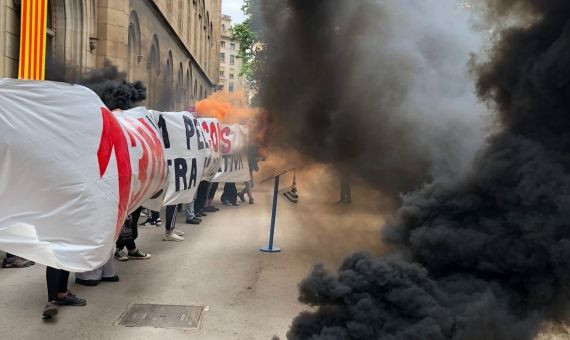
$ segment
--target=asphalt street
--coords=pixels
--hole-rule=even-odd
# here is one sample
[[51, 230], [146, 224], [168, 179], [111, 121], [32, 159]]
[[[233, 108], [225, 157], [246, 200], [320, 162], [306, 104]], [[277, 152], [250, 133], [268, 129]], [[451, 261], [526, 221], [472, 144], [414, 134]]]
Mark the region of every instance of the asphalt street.
[[[316, 263], [323, 263], [333, 270], [345, 256], [356, 250], [380, 251], [379, 229], [383, 218], [356, 204], [349, 206], [341, 206], [334, 203], [335, 197], [312, 194], [310, 190], [300, 188], [300, 202], [296, 205], [287, 201], [280, 196], [278, 208], [275, 244], [283, 249], [282, 253], [269, 254], [260, 252], [259, 248], [267, 244], [271, 208], [272, 184], [256, 186], [254, 205], [245, 204], [235, 207], [218, 206], [222, 210], [205, 217], [203, 223], [197, 226], [184, 224], [182, 212], [178, 218], [178, 228], [186, 233], [184, 242], [166, 242], [161, 240], [163, 228], [141, 228], [137, 242], [139, 248], [152, 254], [151, 260], [121, 262], [117, 264], [120, 283], [102, 283], [95, 287], [86, 287], [75, 284], [71, 273], [69, 287], [76, 295], [88, 299], [87, 307], [63, 307], [53, 322], [42, 321], [41, 312], [46, 300], [45, 267], [39, 264], [23, 269], [0, 269], [0, 305], [0, 338], [7, 339], [270, 339], [275, 335], [283, 339], [292, 320], [299, 312], [310, 308], [297, 301], [297, 285]], [[154, 304], [207, 306], [197, 329], [189, 330], [119, 326], [118, 321], [130, 304]]]

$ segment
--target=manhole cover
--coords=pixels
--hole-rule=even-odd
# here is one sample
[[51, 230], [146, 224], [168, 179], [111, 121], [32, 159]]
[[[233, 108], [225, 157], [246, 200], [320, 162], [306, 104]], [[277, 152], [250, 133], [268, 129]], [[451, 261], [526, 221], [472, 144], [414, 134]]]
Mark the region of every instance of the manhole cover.
[[164, 305], [148, 304], [133, 304], [128, 309], [124, 315], [120, 319], [119, 325], [130, 327], [144, 327], [167, 328], [177, 328], [186, 329], [197, 328], [205, 306]]

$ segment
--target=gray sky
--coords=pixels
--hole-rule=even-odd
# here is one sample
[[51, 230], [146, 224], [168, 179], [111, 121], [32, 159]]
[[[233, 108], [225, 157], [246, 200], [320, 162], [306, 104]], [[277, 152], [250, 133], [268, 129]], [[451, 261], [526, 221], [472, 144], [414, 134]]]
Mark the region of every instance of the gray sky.
[[232, 18], [232, 22], [235, 23], [239, 23], [245, 20], [245, 16], [243, 14], [241, 10], [241, 7], [243, 3], [243, 0], [222, 0], [222, 13], [225, 14], [230, 15]]

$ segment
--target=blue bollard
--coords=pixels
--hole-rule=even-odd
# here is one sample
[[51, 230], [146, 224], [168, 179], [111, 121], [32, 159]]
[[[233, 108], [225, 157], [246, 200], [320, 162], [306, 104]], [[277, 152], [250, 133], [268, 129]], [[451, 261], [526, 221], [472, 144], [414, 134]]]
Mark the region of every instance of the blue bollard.
[[276, 176], [275, 179], [274, 192], [271, 222], [269, 238], [269, 243], [267, 247], [260, 248], [260, 251], [264, 252], [268, 252], [272, 253], [281, 251], [281, 249], [273, 246], [274, 233], [275, 225], [275, 219], [276, 215], [277, 205], [279, 186], [279, 180], [280, 176]]

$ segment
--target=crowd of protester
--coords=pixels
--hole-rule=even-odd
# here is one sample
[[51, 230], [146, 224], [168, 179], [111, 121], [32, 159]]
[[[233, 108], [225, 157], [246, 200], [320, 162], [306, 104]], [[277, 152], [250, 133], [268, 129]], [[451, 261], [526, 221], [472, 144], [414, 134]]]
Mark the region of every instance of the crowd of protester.
[[[136, 243], [139, 233], [139, 228], [164, 228], [163, 241], [179, 242], [184, 241], [184, 232], [176, 227], [178, 213], [183, 212], [186, 224], [197, 225], [201, 224], [204, 218], [221, 210], [213, 204], [219, 186], [218, 182], [200, 181], [194, 199], [186, 204], [170, 205], [165, 207], [164, 214], [165, 223], [163, 227], [160, 212], [151, 210], [141, 206], [127, 216], [115, 245], [114, 253], [104, 265], [88, 272], [75, 273], [75, 284], [93, 287], [102, 282], [119, 282], [119, 277], [116, 272], [115, 261], [148, 260], [153, 256], [138, 248]], [[46, 267], [46, 276], [48, 301], [43, 310], [42, 315], [43, 319], [51, 319], [58, 313], [59, 306], [85, 306], [88, 301], [74, 295], [68, 288], [68, 284], [70, 273], [64, 270]], [[254, 204], [254, 199], [252, 191], [254, 184], [253, 176], [254, 172], [259, 171], [258, 165], [259, 155], [255, 146], [250, 146], [248, 152], [248, 163], [250, 171], [250, 180], [243, 183], [243, 189], [239, 192], [235, 183], [224, 183], [223, 191], [220, 196], [221, 204], [225, 206], [239, 206], [239, 201]], [[349, 172], [340, 171], [340, 203], [348, 204], [352, 203]], [[25, 268], [36, 264], [32, 261], [7, 253], [2, 263], [2, 268]]]
[[[138, 228], [162, 228], [162, 223], [159, 211], [152, 211], [143, 207], [139, 207], [127, 217], [117, 241], [113, 256], [101, 267], [88, 272], [75, 273], [75, 283], [86, 286], [96, 286], [102, 282], [120, 282], [115, 269], [115, 259], [119, 261], [140, 260], [146, 260], [151, 259], [151, 254], [145, 252], [137, 247], [136, 241], [139, 235]], [[213, 203], [219, 183], [202, 181], [197, 190], [195, 199], [183, 208], [183, 204], [166, 206], [163, 240], [178, 242], [184, 241], [184, 232], [176, 228], [176, 214], [184, 209], [185, 220], [186, 224], [199, 225], [205, 217], [220, 210]], [[59, 306], [85, 306], [88, 301], [74, 295], [68, 288], [68, 284], [70, 273], [64, 270], [46, 267], [46, 276], [48, 301], [43, 310], [42, 315], [43, 319], [51, 319], [58, 313]], [[223, 205], [238, 205], [237, 198], [244, 202], [243, 194], [237, 192], [236, 183], [225, 183], [220, 199]], [[2, 268], [26, 268], [36, 263], [11, 254], [7, 253], [2, 263]], [[250, 179], [245, 187], [243, 192], [248, 194], [250, 204], [254, 203], [251, 191], [254, 182]]]
[[[144, 207], [139, 207], [127, 217], [116, 243], [114, 253], [104, 265], [88, 272], [75, 273], [75, 283], [86, 286], [96, 286], [101, 282], [119, 282], [119, 277], [116, 273], [114, 261], [145, 260], [151, 259], [151, 254], [145, 252], [137, 247], [136, 241], [139, 235], [138, 228], [153, 228], [162, 227], [162, 222], [159, 211], [153, 211]], [[176, 227], [177, 213], [184, 209], [185, 224], [199, 225], [207, 215], [219, 212], [219, 208], [215, 207], [214, 202], [219, 183], [215, 182], [202, 181], [200, 182], [193, 201], [183, 206], [182, 204], [166, 206], [164, 210], [165, 214], [164, 233], [161, 240], [179, 242], [184, 241], [184, 232]], [[43, 319], [51, 319], [57, 314], [59, 306], [85, 306], [88, 301], [74, 295], [68, 288], [70, 272], [60, 269], [46, 267], [46, 276], [48, 301], [43, 310], [42, 315]], [[258, 159], [257, 150], [254, 146], [250, 146], [248, 154], [248, 161], [250, 168], [250, 181], [244, 182], [244, 189], [238, 193], [236, 183], [225, 183], [220, 198], [222, 205], [238, 206], [238, 200], [246, 202], [245, 195], [247, 194], [249, 204], [254, 204], [254, 199], [252, 194], [253, 182], [253, 171], [258, 171]], [[35, 263], [26, 259], [7, 253], [2, 263], [2, 268], [25, 268], [35, 264]]]

